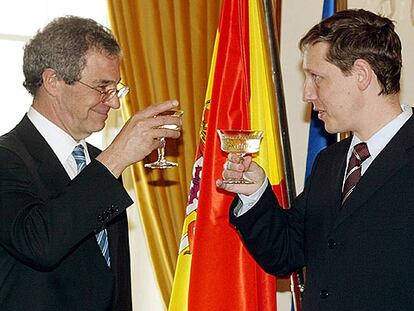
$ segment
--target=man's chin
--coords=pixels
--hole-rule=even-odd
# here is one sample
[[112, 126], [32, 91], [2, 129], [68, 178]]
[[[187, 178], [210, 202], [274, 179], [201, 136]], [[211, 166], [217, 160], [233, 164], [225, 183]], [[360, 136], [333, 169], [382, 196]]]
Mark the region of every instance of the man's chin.
[[101, 130], [105, 127], [107, 119], [108, 119], [108, 115], [106, 114], [97, 114], [99, 113], [95, 114], [95, 118], [93, 120], [89, 120], [93, 122], [91, 125], [92, 128], [96, 129], [96, 131], [100, 131]]
[[89, 131], [90, 135], [94, 133], [100, 132], [105, 126], [105, 122], [96, 122], [93, 124], [94, 125], [90, 127]]
[[338, 129], [332, 126], [331, 126], [325, 122], [324, 127], [326, 132], [330, 134], [334, 134], [338, 133]]

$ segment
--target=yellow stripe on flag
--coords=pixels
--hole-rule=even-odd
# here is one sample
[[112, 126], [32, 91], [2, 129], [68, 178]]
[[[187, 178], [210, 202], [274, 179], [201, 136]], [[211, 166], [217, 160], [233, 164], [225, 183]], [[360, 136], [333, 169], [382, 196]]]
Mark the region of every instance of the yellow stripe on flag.
[[255, 160], [264, 168], [272, 185], [279, 185], [284, 178], [283, 162], [281, 152], [279, 130], [277, 114], [272, 81], [270, 71], [270, 62], [268, 53], [267, 38], [265, 35], [263, 21], [265, 20], [263, 14], [259, 1], [249, 1], [250, 39], [250, 44], [251, 100], [250, 104], [251, 126], [252, 129], [260, 129], [264, 131], [264, 135], [261, 143], [259, 155]]
[[[170, 301], [168, 309], [170, 311], [181, 311], [188, 310], [188, 294], [190, 283], [190, 278], [192, 257], [191, 248], [190, 250], [192, 224], [197, 220], [198, 193], [197, 196], [197, 200], [192, 201], [191, 195], [191, 191], [195, 184], [192, 182], [190, 186], [190, 190], [189, 201], [186, 210], [186, 217], [184, 221], [183, 229], [181, 238], [177, 263]], [[212, 89], [219, 38], [219, 33], [217, 30], [214, 47], [205, 100], [204, 115], [208, 107], [207, 101], [211, 98]], [[199, 147], [193, 169], [192, 180], [195, 180], [199, 178], [197, 169], [202, 168], [202, 152]], [[204, 149], [206, 128], [205, 125], [204, 116], [200, 128], [200, 144], [202, 144]]]
[[188, 243], [182, 250], [181, 247], [182, 243], [187, 243], [184, 241], [188, 240], [188, 229], [189, 224], [196, 220], [196, 212], [194, 211], [186, 217], [184, 222], [183, 231], [180, 243], [180, 252], [177, 260], [177, 264], [175, 272], [175, 276], [172, 291], [170, 302], [168, 310], [173, 311], [178, 311], [187, 310], [188, 300], [188, 295], [189, 283], [191, 267], [191, 253], [189, 253], [189, 247]]

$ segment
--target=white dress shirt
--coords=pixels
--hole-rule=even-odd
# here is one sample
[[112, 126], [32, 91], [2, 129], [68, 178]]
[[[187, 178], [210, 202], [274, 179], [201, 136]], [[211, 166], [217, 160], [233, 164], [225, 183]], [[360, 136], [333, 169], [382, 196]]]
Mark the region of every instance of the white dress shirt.
[[[403, 111], [395, 118], [378, 131], [366, 142], [371, 156], [362, 163], [361, 172], [361, 176], [362, 176], [374, 160], [411, 116], [413, 114], [411, 106], [406, 105], [402, 106]], [[235, 216], [241, 216], [255, 205], [261, 197], [268, 185], [268, 179], [265, 179], [265, 181], [257, 191], [249, 196], [238, 194], [240, 200], [234, 211]], [[354, 134], [347, 155], [347, 163], [348, 163], [354, 146], [363, 141]], [[343, 182], [344, 184], [345, 175]]]
[[84, 146], [86, 160], [86, 164], [90, 163], [90, 159], [86, 143], [84, 140], [77, 142], [67, 133], [42, 115], [31, 106], [27, 114], [29, 119], [47, 142], [65, 169], [70, 178], [73, 179], [77, 174], [77, 166], [74, 157], [72, 156], [72, 152], [75, 146], [81, 144]]
[[[362, 162], [361, 169], [361, 177], [378, 155], [395, 135], [399, 130], [412, 115], [412, 111], [411, 107], [407, 106], [402, 106], [403, 111], [395, 118], [374, 134], [370, 139], [366, 141], [370, 155], [366, 160]], [[351, 142], [347, 155], [347, 162], [348, 164], [352, 153], [353, 147], [358, 143], [362, 142], [360, 138], [354, 135]], [[343, 184], [345, 181], [345, 175], [344, 177]]]

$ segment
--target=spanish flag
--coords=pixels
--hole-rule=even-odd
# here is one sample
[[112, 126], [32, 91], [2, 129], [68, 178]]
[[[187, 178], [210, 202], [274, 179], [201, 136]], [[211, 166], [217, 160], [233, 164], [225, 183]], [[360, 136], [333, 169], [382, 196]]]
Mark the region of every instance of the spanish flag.
[[284, 181], [277, 112], [274, 95], [262, 4], [259, 0], [223, 0], [220, 22], [218, 27], [200, 131], [200, 138], [194, 166], [175, 276], [169, 310], [174, 311], [195, 310], [199, 311], [230, 310], [244, 311], [259, 310], [276, 310], [276, 281], [274, 277], [265, 273], [257, 264], [245, 248], [235, 229], [229, 223], [229, 206], [235, 195], [219, 190], [215, 185], [216, 179], [221, 178], [222, 170], [227, 154], [221, 150], [217, 129], [255, 129], [264, 131], [259, 154], [255, 154], [255, 159], [265, 170], [281, 205], [287, 207], [287, 199]]

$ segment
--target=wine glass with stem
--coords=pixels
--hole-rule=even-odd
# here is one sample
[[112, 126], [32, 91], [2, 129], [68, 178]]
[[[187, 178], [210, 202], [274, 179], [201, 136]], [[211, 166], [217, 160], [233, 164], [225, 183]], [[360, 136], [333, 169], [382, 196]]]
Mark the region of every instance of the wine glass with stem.
[[[164, 169], [178, 166], [178, 163], [169, 161], [165, 158], [165, 148], [166, 142], [165, 137], [161, 137], [160, 142], [161, 146], [157, 149], [158, 157], [156, 161], [149, 163], [145, 164], [144, 167], [154, 169]], [[185, 111], [177, 109], [175, 110], [170, 110], [159, 113], [157, 116], [168, 116], [181, 117]], [[181, 126], [174, 124], [164, 124], [157, 127], [157, 128], [162, 129], [168, 129], [180, 131]]]
[[[222, 130], [218, 129], [217, 132], [219, 136], [221, 144], [221, 150], [229, 153], [233, 153], [237, 154], [241, 158], [247, 154], [251, 154], [259, 152], [261, 139], [263, 135], [263, 131], [257, 130]], [[227, 178], [223, 179], [223, 183], [232, 184], [252, 184], [253, 182], [243, 177], [238, 179], [234, 178]]]

